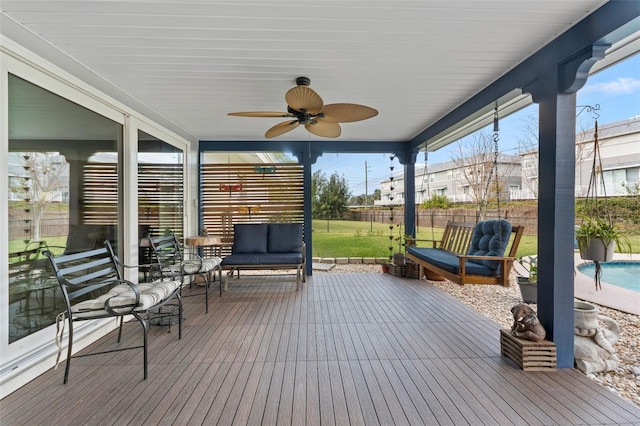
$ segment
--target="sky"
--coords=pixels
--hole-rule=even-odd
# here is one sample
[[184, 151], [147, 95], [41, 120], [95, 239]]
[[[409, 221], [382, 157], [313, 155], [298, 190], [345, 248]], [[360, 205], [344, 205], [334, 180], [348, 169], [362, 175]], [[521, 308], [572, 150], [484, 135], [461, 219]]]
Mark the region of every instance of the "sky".
[[[640, 116], [640, 53], [590, 76], [585, 85], [577, 92], [577, 105], [600, 105], [598, 121], [600, 125]], [[370, 194], [380, 186], [380, 182], [389, 178], [390, 154], [345, 154], [325, 153], [314, 163], [313, 172], [320, 170], [328, 177], [334, 173], [346, 179], [351, 195]], [[537, 104], [534, 104], [500, 120], [500, 151], [507, 154], [517, 154], [517, 142], [528, 117], [537, 117]], [[428, 154], [428, 164], [435, 164], [451, 160], [455, 144], [452, 144]], [[592, 114], [585, 110], [581, 112], [581, 108], [577, 108], [579, 129], [582, 122], [587, 129], [593, 126], [591, 119]], [[402, 166], [394, 159], [395, 174], [402, 171]], [[424, 154], [420, 153], [415, 164], [424, 164]]]

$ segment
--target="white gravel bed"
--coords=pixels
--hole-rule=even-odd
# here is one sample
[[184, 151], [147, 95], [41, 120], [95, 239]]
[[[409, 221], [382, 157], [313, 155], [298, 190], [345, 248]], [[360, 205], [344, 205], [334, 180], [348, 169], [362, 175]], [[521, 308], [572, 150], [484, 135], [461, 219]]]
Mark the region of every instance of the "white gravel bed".
[[[640, 316], [626, 313], [600, 306], [600, 313], [617, 321], [621, 329], [620, 340], [616, 343], [615, 348], [621, 364], [615, 372], [592, 374], [588, 376], [610, 390], [640, 406]], [[510, 310], [512, 306], [521, 303], [521, 297], [517, 286], [507, 287], [492, 285], [468, 285], [462, 286], [446, 281], [429, 281], [434, 286], [450, 294], [462, 302], [495, 321], [506, 328], [510, 328], [513, 320]], [[352, 273], [381, 272], [381, 265], [349, 264], [340, 264], [328, 272], [314, 271], [314, 273]]]

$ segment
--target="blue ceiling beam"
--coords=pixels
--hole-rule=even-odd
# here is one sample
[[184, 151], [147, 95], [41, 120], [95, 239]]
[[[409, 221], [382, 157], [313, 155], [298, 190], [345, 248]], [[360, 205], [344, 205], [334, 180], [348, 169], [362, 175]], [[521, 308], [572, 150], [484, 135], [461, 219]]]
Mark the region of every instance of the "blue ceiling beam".
[[200, 152], [215, 151], [246, 152], [286, 152], [298, 156], [299, 160], [304, 155], [312, 157], [312, 163], [324, 153], [354, 153], [365, 154], [392, 153], [401, 155], [405, 153], [406, 142], [400, 141], [379, 141], [325, 140], [301, 140], [295, 141], [271, 139], [267, 140], [243, 140], [221, 141], [201, 140], [199, 146]]

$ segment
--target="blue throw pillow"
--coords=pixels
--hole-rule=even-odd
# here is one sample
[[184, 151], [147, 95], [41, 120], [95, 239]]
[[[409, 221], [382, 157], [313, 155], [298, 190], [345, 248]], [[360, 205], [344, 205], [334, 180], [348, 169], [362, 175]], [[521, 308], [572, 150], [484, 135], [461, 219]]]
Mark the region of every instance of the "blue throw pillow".
[[294, 223], [275, 223], [269, 224], [267, 249], [269, 253], [300, 253], [302, 250], [302, 243], [303, 237], [302, 228], [302, 224]]
[[[490, 220], [479, 222], [475, 226], [468, 254], [470, 255], [489, 256], [495, 256], [499, 257], [503, 256], [508, 245], [512, 230], [512, 226], [510, 222], [501, 218], [500, 220]], [[488, 260], [468, 260], [471, 262], [478, 263], [495, 270], [500, 266], [500, 262]]]
[[232, 253], [267, 253], [267, 224], [234, 224], [234, 242], [232, 250]]

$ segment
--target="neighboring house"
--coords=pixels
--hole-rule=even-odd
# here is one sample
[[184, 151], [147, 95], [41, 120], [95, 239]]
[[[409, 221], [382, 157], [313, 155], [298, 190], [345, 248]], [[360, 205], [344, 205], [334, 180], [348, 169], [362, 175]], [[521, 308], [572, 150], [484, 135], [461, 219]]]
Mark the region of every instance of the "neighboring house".
[[[640, 115], [629, 119], [598, 126], [598, 140], [603, 174], [597, 173], [597, 196], [610, 195], [618, 196], [630, 195], [627, 188], [636, 188], [640, 183]], [[458, 166], [452, 160], [441, 163], [426, 166], [416, 164], [415, 201], [417, 205], [434, 195], [444, 195], [454, 202], [473, 202], [473, 188]], [[503, 177], [509, 175], [501, 193], [501, 200], [538, 199], [538, 153], [536, 149], [522, 153], [518, 156], [500, 155], [499, 159], [498, 174]], [[589, 186], [594, 156], [594, 128], [576, 135], [576, 166], [575, 189], [576, 197], [585, 197]], [[375, 201], [375, 205], [403, 205], [405, 200], [404, 189], [404, 174], [400, 173], [392, 180], [388, 179], [380, 183], [381, 191], [381, 200]]]
[[[474, 202], [473, 195], [474, 189], [468, 173], [464, 174], [462, 169], [457, 166], [453, 160], [431, 165], [420, 165], [416, 164], [415, 183], [416, 192], [415, 197], [415, 203], [419, 204], [428, 199], [433, 195], [443, 195], [455, 202]], [[501, 154], [498, 158], [498, 175], [502, 183], [501, 200], [507, 200], [511, 191], [521, 189], [520, 157]], [[399, 173], [393, 180], [389, 179], [381, 182], [381, 199], [375, 201], [375, 205], [404, 205], [404, 173]], [[492, 166], [492, 163], [484, 163], [475, 166], [478, 170], [479, 175], [486, 175]], [[495, 194], [495, 187], [492, 182], [489, 193]]]
[[[626, 188], [632, 188], [640, 182], [640, 115], [629, 119], [598, 126], [598, 140], [602, 169], [602, 174], [596, 173], [597, 195], [613, 195], [617, 196], [630, 195]], [[593, 168], [595, 128], [593, 128], [576, 135], [576, 162], [575, 193], [576, 197], [586, 197]], [[538, 182], [538, 151], [529, 151], [522, 154], [522, 191], [518, 193], [512, 193], [512, 199], [536, 199]], [[595, 168], [600, 169], [598, 163]]]
[[[640, 183], [640, 115], [632, 118], [599, 126], [598, 133], [598, 140], [602, 169], [602, 174], [597, 174], [598, 195], [603, 195], [606, 190], [606, 195], [629, 195], [625, 187]], [[585, 137], [578, 137], [577, 151], [585, 154], [578, 165], [576, 172], [576, 196], [581, 197], [586, 196], [593, 165], [594, 129], [583, 133]]]

